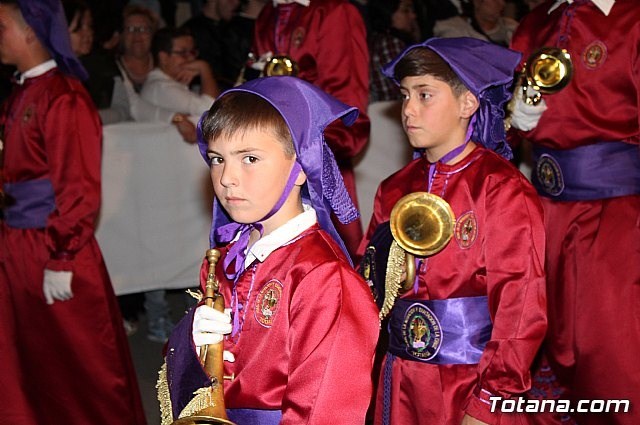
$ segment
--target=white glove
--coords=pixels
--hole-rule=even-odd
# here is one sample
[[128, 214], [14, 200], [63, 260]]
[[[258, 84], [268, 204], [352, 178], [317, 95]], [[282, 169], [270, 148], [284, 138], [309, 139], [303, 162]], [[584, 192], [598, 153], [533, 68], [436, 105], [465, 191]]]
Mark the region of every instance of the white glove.
[[226, 309], [224, 313], [215, 310], [211, 307], [204, 305], [200, 305], [195, 311], [194, 316], [192, 334], [195, 347], [200, 347], [206, 345], [220, 343], [223, 339], [223, 335], [231, 333], [232, 329], [230, 313], [230, 309]]
[[259, 59], [251, 64], [251, 68], [259, 71], [263, 71], [267, 63], [272, 59], [273, 55], [274, 54], [270, 51], [267, 52], [262, 54]]
[[54, 300], [64, 301], [72, 298], [73, 294], [71, 288], [71, 282], [73, 273], [69, 271], [54, 271], [46, 269], [44, 270], [43, 289], [46, 303], [50, 305], [54, 303]]
[[[541, 116], [547, 108], [546, 102], [542, 99], [535, 105], [528, 105], [523, 99], [523, 93], [521, 88], [517, 87], [515, 95], [515, 102], [511, 116], [511, 126], [524, 131], [529, 131], [536, 127]], [[527, 96], [531, 98], [538, 94], [537, 90], [529, 87], [527, 91]]]

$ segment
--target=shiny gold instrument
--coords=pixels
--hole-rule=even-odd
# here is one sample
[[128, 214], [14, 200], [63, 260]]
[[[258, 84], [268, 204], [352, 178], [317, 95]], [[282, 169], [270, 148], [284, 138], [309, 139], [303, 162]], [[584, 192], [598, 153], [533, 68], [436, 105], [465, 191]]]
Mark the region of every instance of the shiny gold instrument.
[[[178, 420], [174, 421], [171, 425], [231, 424], [236, 425], [228, 419], [225, 408], [224, 397], [223, 380], [229, 378], [224, 375], [224, 366], [223, 359], [224, 341], [201, 347], [200, 359], [207, 374], [211, 379], [212, 385], [198, 390], [194, 398], [182, 411]], [[221, 253], [215, 249], [208, 249], [206, 255], [209, 265], [204, 297], [205, 304], [223, 313], [225, 304], [224, 297], [219, 291], [219, 283], [215, 277], [215, 267]]]
[[288, 56], [284, 55], [278, 55], [272, 57], [265, 66], [263, 74], [266, 76], [297, 76], [298, 72], [298, 66], [296, 62]]
[[[535, 105], [539, 103], [543, 94], [552, 94], [557, 92], [564, 88], [572, 78], [573, 72], [573, 68], [570, 54], [564, 49], [553, 47], [543, 47], [532, 54], [526, 61], [523, 72], [524, 76], [522, 84], [523, 96], [524, 101], [531, 105]], [[528, 90], [532, 88], [538, 91], [534, 96], [528, 96]]]
[[[398, 294], [409, 290], [413, 285], [416, 273], [414, 256], [427, 257], [436, 254], [446, 247], [453, 235], [455, 224], [455, 216], [449, 204], [439, 196], [426, 192], [415, 192], [402, 197], [393, 207], [390, 218], [390, 228], [394, 239], [390, 249], [385, 284], [385, 298], [380, 314], [380, 319], [384, 318], [391, 310]], [[406, 269], [406, 279], [401, 278]]]

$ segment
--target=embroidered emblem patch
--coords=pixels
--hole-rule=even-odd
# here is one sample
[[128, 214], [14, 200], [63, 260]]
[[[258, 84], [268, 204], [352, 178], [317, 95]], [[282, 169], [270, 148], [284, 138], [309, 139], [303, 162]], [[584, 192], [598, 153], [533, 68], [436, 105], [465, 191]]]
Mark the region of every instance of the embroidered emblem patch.
[[269, 328], [272, 326], [276, 313], [278, 309], [280, 300], [282, 296], [283, 288], [282, 283], [274, 279], [267, 282], [260, 290], [257, 295], [255, 304], [254, 313], [256, 320], [263, 326]]
[[544, 191], [553, 196], [557, 196], [563, 192], [564, 188], [564, 183], [561, 169], [557, 161], [551, 156], [547, 154], [542, 154], [536, 164], [536, 177], [541, 186]]
[[587, 68], [594, 69], [602, 65], [606, 59], [607, 55], [607, 49], [605, 45], [600, 41], [594, 41], [587, 46], [583, 52], [582, 57], [583, 62]]
[[370, 289], [373, 295], [375, 303], [377, 303], [379, 299], [379, 295], [375, 283], [377, 281], [375, 257], [376, 249], [374, 246], [369, 246], [366, 250], [362, 260], [360, 269], [362, 276], [366, 282]]
[[295, 48], [299, 48], [302, 44], [304, 40], [306, 33], [306, 31], [304, 27], [298, 27], [293, 31], [292, 36], [292, 43]]
[[408, 308], [405, 314], [402, 327], [402, 333], [407, 353], [418, 360], [424, 361], [432, 359], [438, 352], [442, 343], [442, 330], [438, 319], [432, 311], [427, 307], [419, 303], [415, 303]]
[[454, 235], [458, 244], [461, 248], [466, 249], [472, 246], [476, 239], [478, 234], [478, 226], [476, 217], [474, 211], [468, 211], [458, 217], [455, 228]]
[[33, 115], [33, 108], [32, 106], [28, 106], [25, 110], [23, 115], [22, 118], [23, 123], [28, 123]]

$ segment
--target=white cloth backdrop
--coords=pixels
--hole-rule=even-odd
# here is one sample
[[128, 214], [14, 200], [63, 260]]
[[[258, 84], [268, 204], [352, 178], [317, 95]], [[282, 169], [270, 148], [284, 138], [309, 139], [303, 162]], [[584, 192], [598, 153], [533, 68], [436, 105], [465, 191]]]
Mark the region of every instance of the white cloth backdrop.
[[186, 144], [171, 124], [126, 122], [104, 126], [102, 174], [102, 208], [97, 230], [97, 238], [103, 253], [117, 295], [150, 290], [194, 287], [198, 285], [199, 269], [207, 248], [211, 213], [211, 185], [207, 168], [195, 145]]
[[401, 101], [384, 101], [370, 104], [368, 108], [368, 113], [371, 123], [371, 132], [369, 144], [365, 151], [355, 163], [356, 185], [359, 205], [365, 234], [373, 211], [373, 203], [378, 186], [382, 180], [400, 169], [412, 159], [412, 150], [407, 140], [400, 121], [401, 107]]

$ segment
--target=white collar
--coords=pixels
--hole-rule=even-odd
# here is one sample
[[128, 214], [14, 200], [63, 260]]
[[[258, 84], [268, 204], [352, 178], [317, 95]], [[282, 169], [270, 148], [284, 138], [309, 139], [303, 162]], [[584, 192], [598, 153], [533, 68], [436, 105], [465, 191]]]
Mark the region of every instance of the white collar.
[[293, 3], [297, 3], [305, 7], [310, 5], [310, 0], [273, 0], [273, 6], [276, 7], [279, 5], [289, 4]]
[[303, 205], [304, 212], [291, 219], [284, 224], [273, 231], [269, 234], [256, 241], [248, 250], [245, 260], [245, 268], [249, 266], [255, 260], [263, 262], [272, 252], [296, 238], [306, 230], [317, 223], [317, 216], [315, 211], [310, 205]]
[[22, 73], [16, 74], [16, 80], [17, 84], [22, 85], [26, 79], [31, 78], [37, 77], [44, 74], [50, 70], [57, 67], [57, 65], [54, 59], [50, 59]]
[[[601, 10], [605, 16], [608, 16], [616, 0], [591, 0], [593, 4]], [[557, 0], [551, 7], [548, 12], [549, 14], [556, 9], [561, 5], [566, 2], [570, 4], [573, 3], [573, 0]]]

